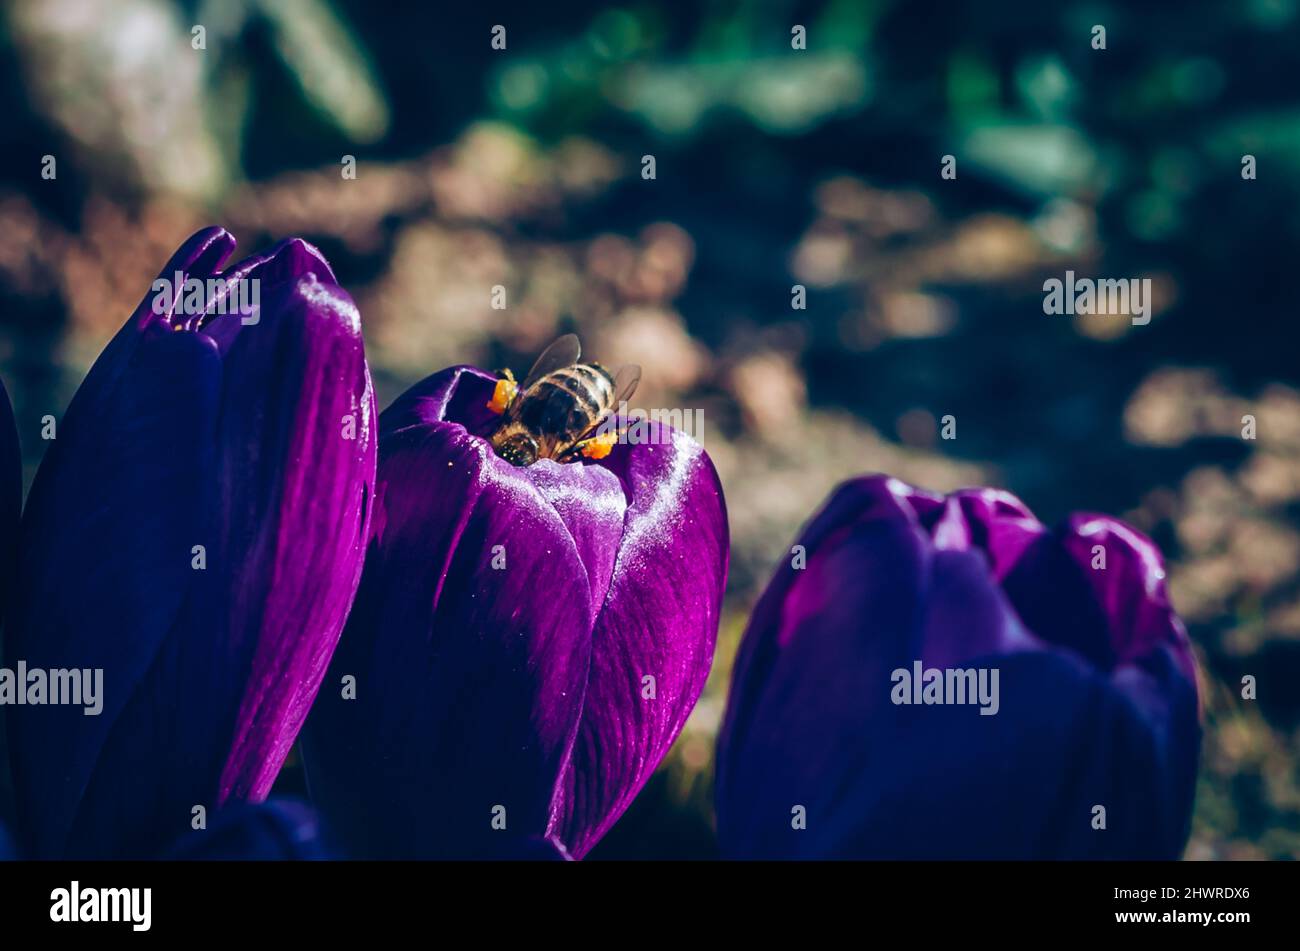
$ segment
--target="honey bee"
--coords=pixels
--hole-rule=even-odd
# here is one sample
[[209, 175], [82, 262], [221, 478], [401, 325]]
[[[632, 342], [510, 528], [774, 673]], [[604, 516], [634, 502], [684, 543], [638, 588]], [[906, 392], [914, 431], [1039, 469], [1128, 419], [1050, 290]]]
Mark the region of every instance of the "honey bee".
[[608, 455], [620, 437], [617, 429], [594, 433], [618, 406], [631, 396], [640, 380], [641, 367], [627, 364], [612, 374], [598, 363], [578, 363], [581, 352], [578, 336], [570, 334], [558, 338], [542, 352], [521, 385], [508, 369], [502, 371], [487, 407], [503, 418], [489, 439], [497, 454], [516, 466], [527, 466], [544, 457], [563, 462], [575, 461], [578, 457], [601, 459]]

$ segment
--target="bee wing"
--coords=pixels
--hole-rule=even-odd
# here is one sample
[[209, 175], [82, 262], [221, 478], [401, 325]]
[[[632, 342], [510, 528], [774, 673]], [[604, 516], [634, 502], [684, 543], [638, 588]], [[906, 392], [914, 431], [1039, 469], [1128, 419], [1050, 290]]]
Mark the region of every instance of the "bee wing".
[[580, 342], [576, 334], [566, 334], [556, 339], [539, 356], [520, 387], [520, 392], [524, 392], [543, 377], [556, 371], [576, 364], [581, 354]]
[[617, 369], [614, 376], [615, 406], [630, 399], [637, 387], [641, 378], [642, 371], [640, 366], [635, 364], [626, 364]]

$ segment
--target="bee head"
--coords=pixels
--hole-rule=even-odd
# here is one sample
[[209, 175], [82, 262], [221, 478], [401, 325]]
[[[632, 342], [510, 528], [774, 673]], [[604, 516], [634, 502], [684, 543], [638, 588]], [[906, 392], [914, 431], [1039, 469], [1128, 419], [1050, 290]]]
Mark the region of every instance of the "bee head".
[[502, 440], [496, 447], [497, 454], [513, 465], [519, 467], [526, 467], [537, 461], [539, 450], [538, 442], [533, 436], [526, 432], [520, 432], [511, 435]]

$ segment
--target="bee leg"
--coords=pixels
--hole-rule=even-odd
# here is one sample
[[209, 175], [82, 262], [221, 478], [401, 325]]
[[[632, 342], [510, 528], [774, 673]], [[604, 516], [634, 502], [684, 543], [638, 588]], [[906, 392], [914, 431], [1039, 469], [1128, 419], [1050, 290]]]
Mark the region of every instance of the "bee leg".
[[499, 415], [504, 413], [517, 396], [518, 390], [518, 385], [511, 371], [507, 368], [501, 371], [501, 377], [497, 380], [492, 397], [486, 405], [489, 410]]

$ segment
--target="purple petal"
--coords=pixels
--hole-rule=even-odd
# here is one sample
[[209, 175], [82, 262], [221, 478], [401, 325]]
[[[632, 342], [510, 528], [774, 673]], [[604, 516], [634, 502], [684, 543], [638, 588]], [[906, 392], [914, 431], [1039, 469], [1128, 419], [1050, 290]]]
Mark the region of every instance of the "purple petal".
[[[1057, 535], [1062, 546], [1087, 579], [1095, 601], [1105, 618], [1112, 652], [1119, 663], [1137, 662], [1160, 648], [1170, 649], [1177, 665], [1189, 680], [1194, 680], [1194, 665], [1187, 636], [1170, 602], [1165, 582], [1166, 574], [1161, 554], [1152, 541], [1118, 520], [1099, 515], [1077, 514], [1070, 517]], [[1099, 556], [1104, 551], [1104, 568]]]
[[725, 502], [715, 469], [696, 441], [665, 426], [649, 426], [649, 442], [611, 455], [610, 470], [616, 472], [630, 500], [614, 574], [593, 635], [592, 669], [573, 757], [564, 779], [559, 835], [575, 859], [584, 856], [633, 801], [681, 731], [702, 690], [711, 666], [729, 555]]
[[221, 779], [218, 802], [231, 797], [260, 799], [267, 794], [312, 703], [348, 613], [361, 573], [376, 452], [372, 389], [365, 363], [358, 313], [345, 292], [310, 275], [265, 295], [263, 323], [245, 329], [224, 360], [228, 379], [249, 382], [224, 388], [213, 494], [221, 499], [222, 512], [208, 570], [233, 597], [227, 609], [230, 622], [224, 644], [234, 665], [231, 678], [242, 689], [233, 740]]
[[[227, 284], [224, 292], [208, 300], [209, 313], [200, 319], [190, 318], [186, 325], [200, 330], [216, 342], [223, 355], [231, 349], [236, 339], [249, 327], [257, 327], [264, 312], [274, 317], [276, 295], [297, 284], [304, 278], [313, 277], [322, 285], [337, 288], [337, 281], [331, 268], [317, 248], [299, 238], [290, 238], [280, 242], [266, 254], [252, 256], [222, 272], [220, 276]], [[259, 285], [259, 307], [250, 307], [248, 313], [235, 312], [235, 301], [230, 300], [232, 287], [237, 282], [244, 282], [249, 292], [254, 281]], [[341, 308], [354, 312], [350, 299], [346, 299]], [[345, 315], [340, 318], [345, 326], [353, 319]], [[217, 308], [222, 299], [230, 306]]]
[[[924, 536], [890, 482], [874, 479], [858, 479], [841, 485], [805, 529], [797, 543], [803, 547], [807, 567], [796, 569], [790, 557], [782, 562], [757, 603], [735, 659], [726, 718], [719, 739], [718, 760], [725, 760], [730, 747], [743, 745], [766, 689], [782, 656], [796, 638], [816, 636], [819, 631], [853, 631], [868, 615], [867, 608], [888, 613], [879, 615], [882, 627], [910, 628], [912, 605], [919, 597], [918, 578], [925, 548]], [[865, 652], [855, 653], [855, 664], [876, 665], [877, 641], [868, 640]], [[864, 560], [860, 565], [849, 559], [827, 558], [849, 542]], [[720, 802], [729, 778], [720, 771], [717, 779]], [[846, 649], [857, 651], [857, 641], [846, 637]], [[873, 557], [877, 551], [888, 556]]]
[[[87, 717], [79, 706], [12, 706], [6, 712], [20, 823], [35, 854], [45, 857], [65, 854], [82, 799], [109, 736], [172, 631], [191, 582], [190, 550], [200, 537], [201, 494], [215, 457], [213, 440], [222, 372], [214, 347], [202, 338], [154, 328], [146, 330], [118, 373], [92, 373], [74, 399], [81, 412], [66, 415], [32, 485], [21, 526], [18, 583], [6, 639], [6, 667], [103, 669], [102, 713]], [[146, 787], [157, 767], [131, 763]], [[123, 823], [148, 822], [147, 815], [120, 815]], [[141, 805], [123, 800], [122, 813], [134, 813]]]
[[983, 488], [962, 490], [949, 497], [946, 508], [955, 509], [954, 517], [964, 521], [973, 546], [983, 551], [988, 558], [995, 578], [1003, 580], [1023, 554], [1046, 530], [1022, 502], [1009, 493], [1001, 490]]

